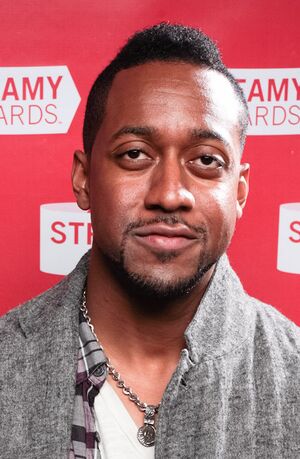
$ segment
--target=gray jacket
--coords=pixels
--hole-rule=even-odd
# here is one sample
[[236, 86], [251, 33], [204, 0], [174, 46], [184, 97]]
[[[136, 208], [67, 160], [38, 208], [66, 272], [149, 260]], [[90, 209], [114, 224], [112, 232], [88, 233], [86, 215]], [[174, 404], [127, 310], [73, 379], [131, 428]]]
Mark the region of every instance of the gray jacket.
[[[182, 352], [178, 366], [165, 392], [159, 412], [156, 453], [156, 458], [164, 459], [223, 458], [300, 458], [300, 406], [299, 402], [300, 362], [299, 356], [300, 330], [273, 308], [247, 296], [224, 255], [219, 263], [209, 287], [194, 318], [186, 331], [186, 348]], [[73, 407], [78, 340], [78, 311], [83, 287], [87, 273], [87, 257], [85, 256], [74, 271], [55, 287], [4, 316], [0, 321], [1, 364], [0, 369], [0, 459], [60, 459], [68, 457]]]

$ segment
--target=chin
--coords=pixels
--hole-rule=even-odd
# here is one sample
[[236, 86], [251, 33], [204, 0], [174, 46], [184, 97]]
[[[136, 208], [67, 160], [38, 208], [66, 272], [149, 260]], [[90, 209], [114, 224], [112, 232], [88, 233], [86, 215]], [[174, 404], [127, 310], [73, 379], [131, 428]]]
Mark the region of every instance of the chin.
[[136, 263], [126, 263], [126, 259], [122, 258], [118, 261], [109, 257], [107, 261], [110, 267], [112, 273], [123, 287], [130, 295], [147, 299], [154, 299], [159, 302], [160, 300], [165, 301], [179, 298], [188, 295], [198, 284], [201, 280], [204, 274], [214, 265], [217, 260], [205, 263], [204, 260], [200, 260], [193, 271], [191, 268], [191, 262], [185, 271], [182, 265], [176, 268], [171, 261], [173, 257], [168, 254], [168, 256], [162, 256], [160, 262], [160, 266], [154, 265], [153, 268], [145, 270], [145, 264], [139, 268]]
[[141, 275], [135, 273], [127, 272], [127, 287], [133, 295], [150, 299], [151, 298], [156, 299], [156, 301], [162, 301], [178, 299], [178, 298], [186, 296], [195, 288], [204, 274], [204, 272], [198, 273], [193, 276], [184, 278], [177, 278], [173, 281], [164, 279]]

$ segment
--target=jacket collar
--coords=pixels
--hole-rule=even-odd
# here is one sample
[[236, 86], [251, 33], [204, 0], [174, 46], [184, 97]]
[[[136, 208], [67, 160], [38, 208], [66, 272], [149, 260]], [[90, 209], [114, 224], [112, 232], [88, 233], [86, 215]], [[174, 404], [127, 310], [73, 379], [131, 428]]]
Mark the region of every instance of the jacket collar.
[[72, 321], [75, 320], [77, 325], [73, 322], [71, 329], [78, 331], [78, 312], [82, 297], [82, 293], [86, 280], [88, 270], [89, 256], [89, 252], [83, 256], [74, 270], [60, 282], [52, 288], [30, 301], [19, 310], [19, 320], [21, 328], [25, 336], [28, 337], [33, 334], [38, 333], [44, 328], [50, 327], [52, 330], [55, 326], [57, 333], [61, 327], [65, 328], [70, 326]]
[[23, 398], [23, 409], [26, 408], [27, 426], [28, 431], [22, 433], [24, 440], [24, 452], [23, 457], [65, 457], [69, 454], [76, 379], [76, 371], [78, 356], [79, 307], [86, 278], [88, 266], [88, 255], [85, 255], [73, 272], [57, 285], [40, 296], [30, 301], [17, 311], [21, 330], [26, 339], [23, 344], [22, 352], [27, 374], [22, 376], [22, 394], [26, 394]]
[[250, 329], [253, 325], [254, 310], [249, 304], [249, 298], [244, 291], [239, 279], [230, 266], [227, 256], [223, 255], [217, 263], [213, 276], [201, 301], [197, 311], [193, 319], [186, 330], [185, 335], [187, 345], [192, 362], [197, 363], [203, 359], [208, 359], [217, 358], [231, 352], [247, 339]]
[[[247, 338], [253, 318], [254, 312], [249, 305], [249, 301], [237, 276], [230, 266], [227, 256], [223, 255], [218, 262], [212, 278], [193, 319], [185, 332], [185, 336], [191, 360], [196, 363], [203, 358], [216, 358], [233, 350], [237, 347]], [[38, 332], [41, 328], [49, 326], [52, 330], [55, 322], [56, 332], [61, 327], [65, 328], [71, 326], [70, 330], [76, 330], [78, 336], [78, 311], [88, 271], [89, 252], [82, 257], [75, 269], [61, 282], [47, 292], [28, 303], [27, 307], [20, 309], [19, 318], [22, 330], [26, 336]], [[47, 302], [47, 322], [45, 324], [45, 306]], [[57, 308], [61, 309], [61, 313], [57, 315]]]

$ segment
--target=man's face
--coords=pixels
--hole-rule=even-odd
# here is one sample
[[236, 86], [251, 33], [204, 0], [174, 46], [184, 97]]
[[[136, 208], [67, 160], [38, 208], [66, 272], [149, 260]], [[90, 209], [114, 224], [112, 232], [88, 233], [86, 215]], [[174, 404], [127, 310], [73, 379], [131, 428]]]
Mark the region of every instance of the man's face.
[[[240, 104], [230, 84], [225, 77], [217, 72], [185, 63], [171, 63], [153, 62], [122, 71], [115, 77], [109, 93], [104, 119], [97, 135], [87, 169], [88, 200], [91, 212], [94, 235], [94, 251], [120, 268], [134, 281], [163, 296], [170, 291], [191, 288], [208, 268], [217, 261], [227, 248], [235, 228], [236, 218], [240, 216], [247, 194], [247, 168], [240, 165], [240, 131], [239, 122]], [[78, 202], [81, 207], [88, 208], [81, 202], [79, 194]]]

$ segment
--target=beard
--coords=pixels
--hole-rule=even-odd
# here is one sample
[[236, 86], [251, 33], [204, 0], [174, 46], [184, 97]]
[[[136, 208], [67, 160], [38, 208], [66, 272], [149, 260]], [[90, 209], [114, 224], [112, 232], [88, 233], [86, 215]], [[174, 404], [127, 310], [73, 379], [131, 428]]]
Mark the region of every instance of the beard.
[[[192, 261], [195, 265], [195, 269], [187, 276], [174, 279], [170, 281], [157, 277], [131, 270], [127, 267], [126, 258], [126, 241], [131, 231], [146, 224], [150, 224], [163, 222], [169, 225], [178, 223], [182, 223], [182, 220], [174, 216], [161, 216], [146, 222], [141, 220], [131, 224], [125, 230], [120, 252], [118, 258], [108, 253], [101, 253], [104, 257], [106, 265], [117, 280], [128, 294], [133, 297], [138, 297], [140, 301], [151, 302], [155, 301], [155, 303], [166, 302], [186, 296], [198, 285], [204, 275], [218, 260], [219, 256], [214, 256], [205, 249], [207, 238], [207, 232], [205, 228], [201, 226], [197, 227], [193, 226], [192, 229], [197, 232], [202, 241], [203, 249], [197, 260]], [[161, 252], [156, 253], [157, 258], [167, 269], [167, 264], [178, 256], [177, 251], [171, 251], [167, 253]]]
[[147, 300], [165, 301], [178, 299], [188, 295], [198, 284], [206, 272], [215, 264], [217, 260], [204, 265], [203, 267], [203, 261], [199, 260], [198, 266], [193, 274], [188, 277], [180, 278], [176, 279], [176, 281], [169, 282], [158, 278], [151, 277], [128, 270], [125, 266], [124, 260], [117, 261], [107, 255], [104, 255], [107, 264], [118, 281], [129, 294], [131, 296], [138, 297]]

